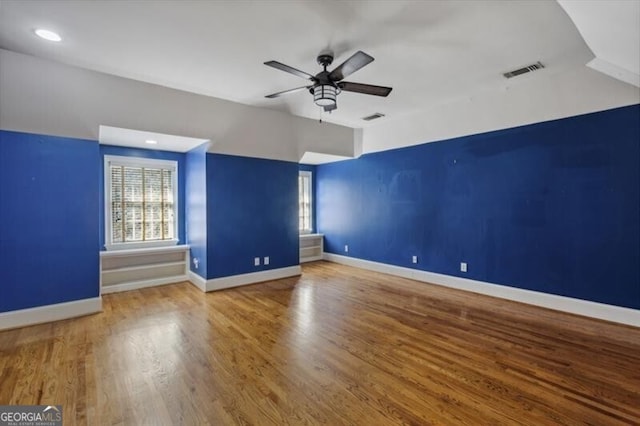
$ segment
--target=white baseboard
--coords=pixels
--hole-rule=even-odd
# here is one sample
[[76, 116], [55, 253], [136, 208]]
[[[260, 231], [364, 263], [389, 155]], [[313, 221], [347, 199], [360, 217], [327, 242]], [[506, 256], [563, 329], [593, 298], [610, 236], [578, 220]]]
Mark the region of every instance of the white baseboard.
[[101, 297], [91, 298], [68, 302], [18, 310], [0, 313], [0, 330], [22, 327], [43, 323], [67, 319], [95, 313], [102, 311], [102, 301]]
[[229, 288], [285, 278], [301, 275], [301, 267], [298, 265], [294, 266], [262, 271], [212, 279], [206, 280], [194, 273], [189, 273], [189, 278], [192, 283], [205, 292], [220, 290]]
[[491, 296], [584, 316], [640, 327], [640, 310], [611, 305], [512, 287], [424, 271], [328, 253], [324, 253], [324, 259], [333, 262], [429, 283]]
[[149, 287], [171, 284], [189, 280], [188, 275], [182, 275], [178, 276], [166, 277], [161, 278], [138, 281], [123, 283], [124, 284], [107, 285], [102, 287], [102, 294], [114, 293], [119, 292], [127, 291]]
[[190, 282], [204, 292], [206, 292], [206, 288], [207, 280], [199, 275], [190, 270], [188, 272], [188, 277]]

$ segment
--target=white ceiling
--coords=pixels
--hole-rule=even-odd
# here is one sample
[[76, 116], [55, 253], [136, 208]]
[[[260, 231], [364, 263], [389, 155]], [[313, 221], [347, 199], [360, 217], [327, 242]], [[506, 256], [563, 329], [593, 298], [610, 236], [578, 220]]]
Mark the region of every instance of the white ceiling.
[[[318, 120], [321, 113], [306, 91], [274, 100], [263, 98], [266, 94], [305, 85], [305, 80], [263, 65], [266, 60], [276, 60], [313, 74], [321, 70], [314, 59], [321, 50], [331, 47], [336, 53], [335, 67], [359, 49], [375, 57], [374, 62], [346, 79], [350, 81], [394, 87], [388, 99], [344, 92], [338, 97], [338, 110], [322, 116], [324, 121], [360, 128], [492, 90], [500, 90], [530, 78], [539, 78], [583, 66], [594, 58], [592, 51], [561, 6], [555, 1], [137, 1], [24, 1], [0, 0], [0, 47], [102, 72], [251, 105], [275, 109]], [[601, 14], [596, 10], [576, 3], [616, 3], [607, 1], [576, 2], [572, 7], [591, 18], [602, 34], [593, 36], [598, 40], [620, 27], [638, 27], [637, 18], [618, 22], [615, 14]], [[616, 54], [607, 56], [606, 60], [624, 68], [636, 64], [640, 43], [630, 31], [613, 37]], [[547, 67], [537, 73], [510, 80], [505, 80], [501, 73], [540, 61]], [[32, 34], [35, 27], [56, 30], [64, 38], [61, 43], [44, 42]], [[375, 112], [385, 113], [386, 117], [369, 124], [360, 119]], [[598, 45], [595, 53], [612, 51], [610, 47]], [[620, 2], [638, 4], [637, 0]], [[626, 39], [622, 45], [614, 41]]]

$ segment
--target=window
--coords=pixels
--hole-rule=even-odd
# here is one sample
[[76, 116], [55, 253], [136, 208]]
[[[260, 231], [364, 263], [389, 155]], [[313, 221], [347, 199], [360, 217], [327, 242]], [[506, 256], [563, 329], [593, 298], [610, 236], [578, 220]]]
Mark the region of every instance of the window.
[[136, 248], [173, 245], [177, 244], [177, 161], [143, 159], [130, 157], [105, 156], [105, 245], [108, 250], [113, 249]]
[[312, 173], [308, 171], [300, 171], [298, 180], [299, 186], [299, 232], [303, 234], [306, 233], [311, 233], [313, 228], [312, 221]]

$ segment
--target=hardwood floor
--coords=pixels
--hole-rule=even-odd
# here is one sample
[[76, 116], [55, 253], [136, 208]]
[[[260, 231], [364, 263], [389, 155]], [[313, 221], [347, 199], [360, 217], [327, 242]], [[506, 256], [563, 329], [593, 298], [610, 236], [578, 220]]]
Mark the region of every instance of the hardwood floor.
[[304, 265], [301, 277], [204, 294], [189, 283], [184, 283], [104, 296], [104, 313], [0, 333], [0, 404], [63, 404], [64, 425], [83, 424], [95, 425], [314, 424], [418, 425], [553, 424], [640, 424], [640, 329], [598, 321], [325, 262]]

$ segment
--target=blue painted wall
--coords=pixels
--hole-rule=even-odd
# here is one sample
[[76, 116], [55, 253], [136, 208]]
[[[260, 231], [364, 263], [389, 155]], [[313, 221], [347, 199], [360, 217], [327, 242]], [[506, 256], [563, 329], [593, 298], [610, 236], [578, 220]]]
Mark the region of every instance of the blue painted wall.
[[[444, 141], [365, 155], [358, 159], [318, 166], [316, 172], [318, 229], [325, 234], [325, 251], [368, 260], [615, 305], [640, 309], [640, 105]], [[459, 272], [460, 261], [468, 262], [468, 274]], [[411, 264], [411, 255], [419, 255], [419, 265]], [[344, 244], [349, 244], [349, 253], [344, 253]]]
[[[208, 245], [207, 279], [299, 265], [298, 204], [298, 164], [290, 162], [242, 157], [218, 154], [207, 154], [207, 223]], [[270, 265], [255, 267], [253, 263], [254, 257], [270, 256]]]
[[316, 193], [316, 166], [312, 165], [300, 164], [298, 169], [301, 171], [308, 171], [312, 173], [312, 232], [317, 232], [317, 222], [315, 202], [317, 194]]
[[105, 250], [104, 246], [105, 242], [104, 227], [104, 155], [112, 155], [145, 158], [177, 161], [178, 165], [178, 234], [179, 244], [185, 244], [185, 168], [186, 154], [177, 152], [130, 148], [117, 146], [103, 145], [99, 145], [100, 157], [98, 166], [100, 175], [99, 190], [99, 196], [100, 210], [99, 214], [100, 234], [100, 244], [101, 250]]
[[99, 153], [98, 142], [5, 131], [0, 131], [0, 247], [0, 312], [15, 310], [96, 297], [99, 293], [99, 228], [98, 217]]
[[197, 269], [192, 261], [190, 265], [191, 270], [199, 275], [203, 278], [207, 278], [207, 196], [206, 151], [209, 143], [200, 146], [190, 151], [186, 155], [185, 188], [186, 218], [185, 216], [186, 241], [190, 245], [191, 259], [197, 258], [199, 262]]

